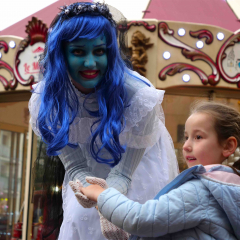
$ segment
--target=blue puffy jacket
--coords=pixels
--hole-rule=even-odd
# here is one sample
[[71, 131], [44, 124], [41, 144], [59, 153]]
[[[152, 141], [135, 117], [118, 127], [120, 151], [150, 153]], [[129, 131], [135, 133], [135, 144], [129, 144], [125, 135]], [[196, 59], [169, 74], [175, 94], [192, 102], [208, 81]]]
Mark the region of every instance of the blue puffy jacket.
[[192, 240], [196, 239], [207, 240], [213, 239], [224, 240], [240, 240], [240, 178], [231, 168], [221, 165], [211, 165], [207, 166], [197, 165], [183, 172], [169, 184], [161, 190], [154, 200], [149, 200], [144, 205], [130, 200], [113, 188], [109, 188], [99, 195], [98, 200], [98, 207], [103, 216], [117, 226], [132, 234], [130, 240], [141, 239]]

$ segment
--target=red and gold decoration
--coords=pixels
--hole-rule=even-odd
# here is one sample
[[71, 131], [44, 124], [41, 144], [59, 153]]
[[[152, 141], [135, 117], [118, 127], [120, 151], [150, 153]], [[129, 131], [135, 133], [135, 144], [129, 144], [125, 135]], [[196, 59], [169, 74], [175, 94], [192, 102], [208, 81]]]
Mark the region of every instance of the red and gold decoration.
[[[208, 76], [200, 69], [194, 66], [189, 64], [179, 63], [170, 64], [160, 71], [159, 76], [159, 80], [166, 80], [166, 74], [171, 75], [171, 76], [179, 72], [186, 70], [190, 70], [194, 72], [198, 75], [204, 85], [205, 84], [216, 85], [220, 80], [220, 75], [216, 64], [207, 54], [188, 45], [182, 42], [174, 37], [174, 31], [169, 28], [167, 22], [160, 22], [158, 26], [158, 31], [159, 38], [166, 43], [171, 46], [182, 49], [181, 54], [192, 61], [200, 60], [206, 62], [210, 66], [212, 70], [212, 74]], [[209, 31], [202, 31], [197, 33], [191, 33], [196, 37], [200, 37], [200, 38], [208, 36], [207, 40], [211, 41], [210, 35], [205, 33]]]
[[[0, 73], [0, 81], [3, 85], [6, 91], [7, 90], [10, 88], [10, 89], [14, 89], [15, 85], [15, 78], [13, 70], [11, 66], [6, 62], [0, 59], [0, 69], [4, 69], [9, 73], [11, 77], [9, 81], [3, 76]], [[4, 41], [0, 41], [0, 49], [3, 49], [4, 53], [7, 53], [9, 49], [8, 44]]]
[[[16, 51], [15, 48], [16, 44], [15, 41], [9, 41], [11, 38], [11, 36], [3, 36], [8, 41], [0, 39], [0, 49], [4, 50], [0, 54], [0, 70], [2, 69], [8, 73], [4, 75], [0, 71], [0, 80], [5, 90], [15, 90], [19, 83], [24, 86], [30, 86], [38, 81], [39, 73], [39, 62], [38, 64], [40, 54], [42, 54], [44, 50], [47, 34], [48, 29], [46, 25], [42, 21], [37, 19], [38, 18], [33, 17], [26, 27], [27, 37], [21, 41], [17, 46]], [[15, 51], [13, 63], [4, 59], [10, 52]]]
[[29, 35], [23, 40], [19, 44], [15, 58], [15, 63], [14, 72], [18, 82], [25, 86], [33, 85], [31, 84], [38, 82], [39, 72], [40, 72], [39, 67], [39, 56], [43, 53], [45, 45], [48, 28], [42, 21], [37, 19], [38, 18], [33, 17], [26, 27], [26, 32]]
[[[174, 35], [174, 30], [170, 29], [166, 22], [160, 22], [158, 26], [158, 35], [160, 39], [168, 45], [177, 48], [181, 48], [181, 53], [186, 59], [190, 59], [192, 61], [203, 61], [209, 65], [212, 70], [212, 74], [208, 75], [201, 69], [189, 63], [181, 62], [172, 63], [162, 68], [158, 75], [159, 79], [163, 81], [166, 80], [167, 75], [172, 76], [178, 73], [188, 70], [195, 72], [197, 74], [203, 85], [208, 85], [214, 86], [218, 84], [221, 78], [225, 81], [232, 84], [237, 84], [238, 89], [240, 86], [240, 31], [233, 34], [223, 43], [219, 51], [218, 50], [216, 61], [215, 61], [206, 53], [196, 48], [194, 48], [176, 38]], [[194, 38], [202, 39], [205, 38], [205, 43], [208, 45], [213, 44], [214, 38], [212, 32], [206, 29], [201, 29], [197, 31], [189, 31], [189, 35]]]
[[202, 39], [202, 38], [206, 38], [205, 43], [209, 45], [210, 44], [213, 42], [213, 34], [208, 30], [201, 30], [197, 31], [190, 31], [189, 35], [190, 33], [190, 37], [191, 36], [195, 38]]
[[151, 32], [154, 32], [156, 29], [156, 25], [152, 24], [153, 25], [149, 25], [147, 22], [143, 21], [132, 21], [127, 24], [127, 29], [128, 29], [132, 26], [144, 26], [145, 28], [146, 29]]

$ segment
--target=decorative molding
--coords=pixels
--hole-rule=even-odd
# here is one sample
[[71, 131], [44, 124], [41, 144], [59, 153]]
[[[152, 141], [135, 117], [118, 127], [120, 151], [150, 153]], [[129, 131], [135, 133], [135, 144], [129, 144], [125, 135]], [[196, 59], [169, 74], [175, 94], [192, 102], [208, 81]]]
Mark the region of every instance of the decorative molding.
[[[0, 69], [4, 69], [9, 72], [9, 73], [11, 76], [11, 78], [9, 82], [4, 76], [0, 75], [0, 81], [3, 85], [5, 90], [11, 89], [15, 89], [15, 88], [17, 84], [12, 67], [7, 63], [1, 60], [0, 61]], [[7, 43], [5, 41], [1, 40], [0, 43], [0, 49], [4, 48], [3, 49], [4, 53], [8, 53], [9, 48]]]
[[204, 29], [203, 30], [199, 30], [194, 32], [195, 31], [191, 31], [189, 32], [190, 36], [195, 37], [193, 38], [203, 39], [201, 38], [206, 38], [205, 41], [205, 43], [209, 45], [210, 44], [212, 43], [214, 38], [212, 33], [208, 30]]
[[[45, 43], [47, 35], [48, 28], [47, 27], [41, 20], [39, 20], [35, 17], [33, 17], [31, 21], [29, 21], [27, 26], [26, 27], [26, 33], [28, 33], [28, 36], [20, 42], [15, 56], [15, 60], [14, 73], [19, 83], [24, 86], [30, 86], [36, 82], [35, 80], [36, 74], [40, 73], [39, 72], [38, 59], [34, 62], [32, 63], [33, 65], [34, 70], [33, 71], [29, 71], [30, 65], [24, 64], [26, 74], [31, 75], [26, 79], [24, 79], [21, 73], [20, 68], [21, 60], [24, 58], [26, 58], [23, 53], [28, 49], [28, 51], [36, 54], [39, 53], [37, 50], [42, 49], [42, 53], [43, 52], [43, 48], [39, 46], [38, 45], [34, 51], [33, 52], [31, 47], [35, 46], [39, 43]], [[21, 66], [22, 69], [24, 67], [22, 66]], [[35, 78], [34, 76], [35, 73]]]
[[[240, 88], [240, 73], [237, 73], [235, 76], [231, 77], [224, 69], [223, 64], [223, 60], [226, 59], [227, 55], [226, 53], [225, 53], [228, 48], [233, 47], [236, 43], [240, 43], [240, 31], [237, 32], [229, 37], [222, 46], [218, 53], [216, 61], [218, 67], [221, 75], [224, 80], [229, 83], [237, 83], [238, 88]], [[240, 60], [240, 59], [239, 59], [236, 60]], [[239, 57], [240, 58], [240, 54]], [[235, 58], [234, 59], [235, 61]]]
[[15, 78], [13, 69], [12, 68], [12, 67], [5, 62], [0, 60], [0, 70], [1, 68], [7, 70], [11, 76], [11, 78], [9, 82], [5, 77], [4, 78], [1, 74], [0, 77], [0, 81], [3, 85], [5, 89], [6, 90], [10, 89], [9, 88], [13, 90], [16, 88], [17, 84], [16, 78]]
[[[127, 30], [132, 26], [144, 26], [145, 28], [146, 29], [151, 32], [154, 32], [156, 30], [156, 26], [155, 24], [149, 25], [147, 22], [143, 21], [132, 21], [128, 23], [127, 26]], [[118, 27], [120, 31], [123, 26], [121, 25], [120, 25]]]
[[27, 36], [27, 38], [21, 41], [18, 47], [17, 52], [15, 58], [15, 62], [14, 71], [16, 78], [17, 76], [18, 83], [19, 81], [22, 85], [27, 86], [32, 85], [34, 81], [34, 77], [35, 76], [31, 75], [28, 80], [24, 80], [21, 76], [19, 72], [19, 70], [18, 68], [20, 63], [19, 56], [23, 51], [24, 53], [25, 48], [30, 44], [30, 40]]
[[4, 41], [0, 40], [0, 49], [4, 48], [3, 49], [4, 53], [7, 53], [9, 48], [7, 43]]
[[[191, 47], [174, 37], [174, 31], [169, 28], [166, 22], [160, 22], [158, 26], [158, 32], [159, 38], [167, 44], [174, 47], [182, 49], [182, 53], [186, 58], [191, 60], [192, 61], [201, 60], [205, 62], [210, 66], [212, 70], [212, 74], [207, 77], [207, 83], [205, 83], [205, 79], [200, 81], [204, 81], [204, 84], [210, 83], [208, 84], [212, 85], [215, 85], [219, 83], [220, 79], [220, 75], [217, 67], [215, 63], [208, 55], [201, 51]], [[196, 69], [198, 69], [196, 73], [199, 75], [200, 73], [198, 68], [192, 68], [191, 70], [195, 72]], [[184, 70], [185, 68], [180, 67], [180, 69]], [[177, 71], [176, 70], [175, 74], [179, 72]], [[175, 63], [178, 64], [182, 64], [180, 63]]]
[[177, 73], [181, 73], [182, 71], [189, 70], [195, 72], [199, 77], [201, 81], [204, 85], [207, 85], [208, 81], [208, 76], [200, 69], [192, 65], [183, 63], [175, 63], [171, 64], [162, 69], [159, 74], [159, 79], [163, 81], [166, 79], [166, 75], [172, 76], [176, 74]]
[[28, 35], [30, 39], [30, 44], [31, 46], [36, 43], [38, 42], [42, 42], [45, 43], [46, 41], [47, 33], [48, 29], [46, 24], [45, 24], [40, 20], [39, 20], [35, 17], [33, 17], [31, 21], [29, 21], [27, 26], [26, 27], [26, 31], [25, 31]]

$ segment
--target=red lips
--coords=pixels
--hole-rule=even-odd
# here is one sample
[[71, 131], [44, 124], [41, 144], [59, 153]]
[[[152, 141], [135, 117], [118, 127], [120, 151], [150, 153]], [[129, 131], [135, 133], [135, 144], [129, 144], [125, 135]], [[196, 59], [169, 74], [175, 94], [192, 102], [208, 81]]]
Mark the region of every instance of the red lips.
[[98, 70], [87, 70], [83, 71], [79, 71], [80, 75], [85, 78], [87, 79], [91, 79], [96, 78], [99, 74], [100, 71]]

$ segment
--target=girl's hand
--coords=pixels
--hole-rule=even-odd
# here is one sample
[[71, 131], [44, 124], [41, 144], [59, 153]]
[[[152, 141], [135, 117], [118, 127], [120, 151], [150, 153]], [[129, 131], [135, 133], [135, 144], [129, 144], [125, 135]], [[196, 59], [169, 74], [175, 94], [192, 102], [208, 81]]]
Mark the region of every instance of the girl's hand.
[[98, 197], [105, 189], [98, 185], [91, 185], [87, 187], [83, 187], [80, 189], [81, 193], [82, 193], [89, 199], [93, 201], [97, 202], [97, 199]]
[[76, 197], [78, 202], [85, 208], [91, 208], [96, 206], [97, 204], [96, 202], [91, 200], [81, 193], [81, 188], [83, 188], [83, 187], [82, 183], [78, 180], [74, 181], [70, 181], [69, 184], [75, 194]]
[[80, 191], [88, 198], [93, 201], [97, 202], [97, 199], [100, 194], [106, 189], [108, 188], [106, 181], [104, 179], [93, 177], [86, 177], [86, 181], [92, 185], [89, 186], [85, 188], [80, 188]]
[[93, 177], [86, 177], [86, 181], [91, 184], [94, 184], [84, 188], [82, 184], [79, 180], [74, 181], [70, 181], [69, 184], [75, 194], [76, 197], [78, 202], [85, 208], [91, 208], [96, 206], [97, 204], [97, 199], [101, 192], [108, 188], [106, 181], [104, 179]]

